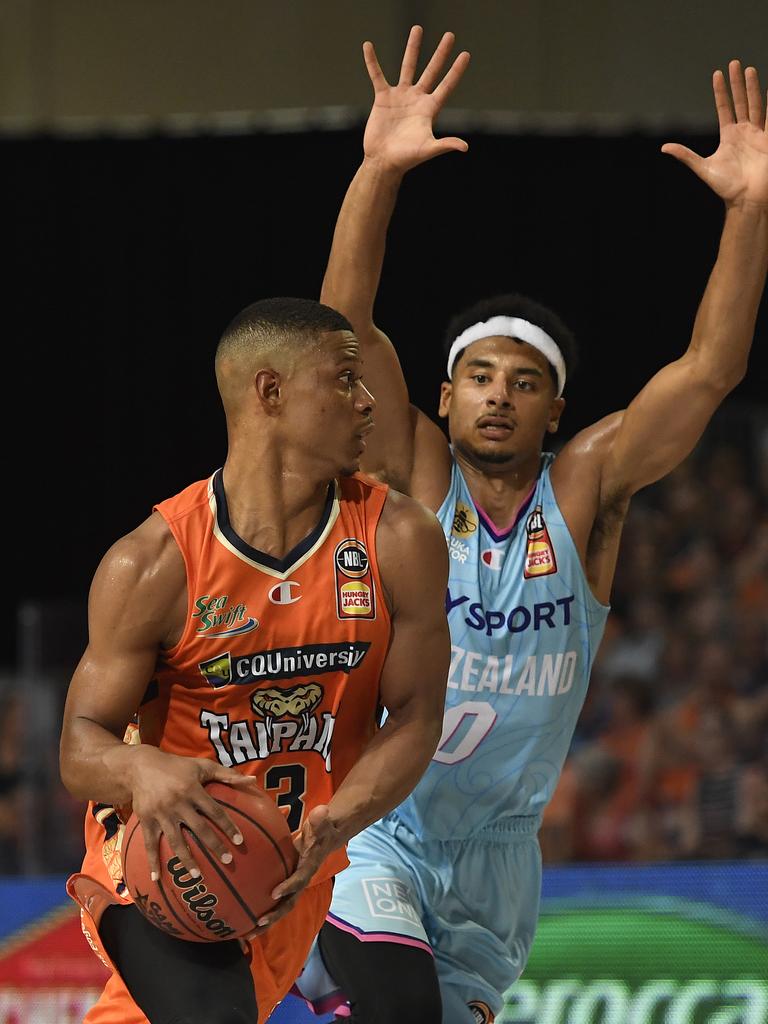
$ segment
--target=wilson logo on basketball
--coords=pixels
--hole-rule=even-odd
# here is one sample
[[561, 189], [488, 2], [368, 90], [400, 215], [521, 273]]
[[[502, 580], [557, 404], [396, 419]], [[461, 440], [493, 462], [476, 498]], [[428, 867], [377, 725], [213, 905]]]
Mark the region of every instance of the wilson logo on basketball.
[[528, 539], [524, 570], [524, 578], [534, 578], [558, 572], [554, 549], [543, 517], [541, 505], [537, 505], [528, 518], [526, 528]]
[[218, 897], [198, 878], [194, 878], [186, 868], [182, 866], [178, 857], [173, 857], [166, 864], [167, 869], [176, 888], [180, 890], [182, 899], [187, 905], [191, 914], [209, 930], [219, 938], [227, 938], [235, 934], [235, 930], [222, 920], [214, 916], [214, 909], [219, 903]]

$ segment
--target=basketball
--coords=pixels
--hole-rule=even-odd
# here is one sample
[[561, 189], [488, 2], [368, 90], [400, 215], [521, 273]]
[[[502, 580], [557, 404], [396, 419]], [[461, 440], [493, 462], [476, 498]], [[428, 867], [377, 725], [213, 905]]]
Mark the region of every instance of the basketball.
[[214, 942], [240, 938], [255, 929], [260, 918], [275, 907], [270, 892], [294, 871], [298, 858], [285, 817], [269, 797], [250, 789], [242, 789], [213, 781], [204, 788], [224, 809], [243, 836], [243, 843], [237, 847], [225, 836], [225, 842], [233, 857], [232, 863], [225, 864], [210, 852], [190, 828], [182, 824], [185, 839], [203, 875], [196, 879], [180, 864], [164, 834], [160, 839], [160, 879], [152, 882], [141, 825], [134, 813], [127, 822], [122, 845], [123, 878], [136, 906], [153, 925], [181, 939], [198, 942]]

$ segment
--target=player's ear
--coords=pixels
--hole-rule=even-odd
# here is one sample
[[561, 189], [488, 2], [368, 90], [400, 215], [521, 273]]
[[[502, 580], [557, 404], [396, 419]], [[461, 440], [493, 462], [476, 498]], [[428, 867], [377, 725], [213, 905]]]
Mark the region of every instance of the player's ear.
[[282, 380], [279, 372], [269, 367], [258, 371], [254, 379], [254, 387], [259, 400], [265, 411], [272, 413], [277, 410], [281, 402], [282, 394]]
[[446, 381], [441, 384], [441, 389], [438, 413], [441, 418], [446, 418], [449, 413], [450, 405], [452, 394], [452, 383]]
[[559, 429], [559, 422], [565, 406], [565, 398], [555, 398], [552, 403], [549, 420], [547, 427], [547, 432], [554, 433]]

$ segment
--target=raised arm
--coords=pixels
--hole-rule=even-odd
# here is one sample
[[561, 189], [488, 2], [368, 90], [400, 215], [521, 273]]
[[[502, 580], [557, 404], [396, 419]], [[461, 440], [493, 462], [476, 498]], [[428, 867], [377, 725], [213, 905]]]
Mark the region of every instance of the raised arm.
[[725, 219], [718, 255], [696, 317], [691, 340], [684, 355], [658, 372], [629, 405], [607, 453], [601, 476], [601, 495], [624, 494], [628, 496], [672, 470], [691, 452], [719, 403], [744, 377], [768, 265], [768, 133], [760, 84], [754, 67], [743, 72], [737, 60], [729, 64], [730, 97], [722, 71], [714, 73], [713, 88], [720, 129], [720, 147], [707, 159], [678, 144], [667, 144], [661, 149], [686, 164], [725, 201]]
[[[347, 315], [362, 347], [365, 383], [377, 400], [377, 429], [369, 440], [363, 468], [409, 493], [413, 464], [417, 414], [410, 409], [407, 389], [396, 352], [385, 335], [373, 323], [373, 309], [384, 258], [386, 236], [402, 178], [410, 168], [451, 150], [465, 151], [468, 145], [459, 138], [436, 139], [433, 133], [434, 120], [466, 69], [469, 53], [459, 54], [441, 81], [439, 76], [454, 43], [453, 33], [445, 33], [420, 77], [414, 82], [422, 37], [419, 25], [410, 31], [397, 84], [389, 85], [380, 67], [372, 44], [366, 41], [362, 50], [375, 94], [364, 137], [364, 159], [348, 190], [338, 218], [320, 300]], [[432, 423], [419, 425], [419, 445], [442, 447], [445, 461], [447, 449], [442, 432]]]

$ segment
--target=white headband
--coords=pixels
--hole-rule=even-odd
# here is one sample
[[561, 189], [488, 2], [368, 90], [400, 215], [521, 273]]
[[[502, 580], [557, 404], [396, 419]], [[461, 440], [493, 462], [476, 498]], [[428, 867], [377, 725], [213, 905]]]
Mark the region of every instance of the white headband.
[[464, 330], [452, 343], [448, 356], [447, 371], [450, 379], [455, 362], [460, 352], [476, 341], [490, 337], [503, 336], [518, 339], [527, 343], [542, 353], [555, 370], [557, 379], [557, 398], [563, 394], [566, 378], [565, 363], [561, 352], [555, 341], [542, 329], [526, 320], [521, 318], [497, 315], [484, 322], [477, 323]]

